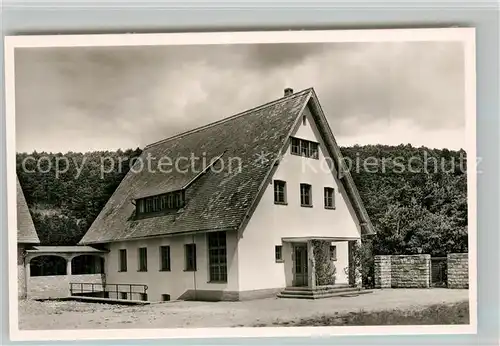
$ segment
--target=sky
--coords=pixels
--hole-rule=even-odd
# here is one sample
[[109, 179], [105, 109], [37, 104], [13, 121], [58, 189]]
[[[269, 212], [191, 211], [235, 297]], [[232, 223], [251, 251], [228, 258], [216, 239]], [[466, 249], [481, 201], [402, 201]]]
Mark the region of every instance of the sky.
[[465, 148], [464, 65], [463, 48], [460, 42], [391, 42], [385, 43], [266, 44], [240, 45], [37, 48], [17, 48], [15, 52], [16, 138], [18, 152], [44, 151], [55, 152], [128, 149], [140, 147], [185, 131], [232, 115], [282, 97], [284, 88], [290, 87], [297, 91], [313, 86], [338, 143], [342, 146], [373, 144], [397, 145], [410, 143], [415, 146], [456, 149]]

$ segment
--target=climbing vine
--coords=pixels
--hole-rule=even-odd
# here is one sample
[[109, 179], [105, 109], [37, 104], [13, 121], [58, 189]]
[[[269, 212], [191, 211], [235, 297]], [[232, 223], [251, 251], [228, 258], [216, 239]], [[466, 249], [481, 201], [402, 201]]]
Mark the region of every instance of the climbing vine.
[[[350, 269], [349, 266], [344, 268], [344, 273], [349, 277], [354, 274], [354, 281], [358, 283], [361, 279], [362, 286], [370, 288], [374, 286], [374, 262], [372, 252], [372, 245], [370, 240], [365, 240], [361, 243], [354, 242], [350, 247], [351, 256], [349, 260], [352, 261]], [[351, 270], [354, 268], [355, 272], [351, 274]]]
[[316, 276], [316, 285], [320, 286], [329, 285], [334, 285], [336, 280], [336, 269], [331, 260], [330, 255], [330, 242], [322, 240], [312, 240], [312, 244], [314, 257], [314, 265]]

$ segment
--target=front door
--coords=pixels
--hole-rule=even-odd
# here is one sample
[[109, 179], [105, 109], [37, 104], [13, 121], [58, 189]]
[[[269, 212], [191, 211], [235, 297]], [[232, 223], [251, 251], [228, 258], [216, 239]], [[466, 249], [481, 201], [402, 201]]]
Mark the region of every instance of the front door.
[[293, 286], [308, 286], [308, 265], [307, 244], [298, 244], [294, 246], [294, 277]]

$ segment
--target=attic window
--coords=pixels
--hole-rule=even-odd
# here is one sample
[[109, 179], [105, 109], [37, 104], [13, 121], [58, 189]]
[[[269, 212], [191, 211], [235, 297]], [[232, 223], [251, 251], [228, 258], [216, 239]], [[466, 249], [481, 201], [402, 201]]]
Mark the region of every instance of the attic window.
[[291, 140], [291, 154], [311, 158], [318, 159], [318, 143], [297, 138], [292, 137]]
[[303, 115], [302, 120], [302, 124], [305, 125], [306, 125], [306, 121], [307, 121], [306, 115]]
[[148, 197], [137, 200], [136, 205], [136, 215], [140, 216], [159, 213], [169, 210], [175, 210], [181, 208], [185, 205], [185, 196], [184, 191], [181, 190], [155, 196]]

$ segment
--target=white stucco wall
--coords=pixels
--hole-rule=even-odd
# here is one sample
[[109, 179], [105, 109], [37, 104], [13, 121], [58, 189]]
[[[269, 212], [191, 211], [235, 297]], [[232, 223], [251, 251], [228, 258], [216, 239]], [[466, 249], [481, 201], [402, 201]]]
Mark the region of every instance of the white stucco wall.
[[[161, 294], [169, 294], [172, 300], [176, 299], [188, 290], [211, 290], [238, 291], [238, 255], [236, 251], [236, 232], [228, 232], [226, 236], [228, 269], [228, 283], [209, 283], [208, 266], [207, 239], [206, 234], [194, 235], [197, 251], [197, 271], [184, 271], [185, 263], [184, 245], [193, 242], [192, 236], [183, 236], [156, 238], [145, 240], [129, 241], [110, 244], [109, 251], [105, 262], [106, 270], [106, 282], [110, 284], [131, 283], [148, 285], [148, 301], [161, 301]], [[163, 245], [170, 245], [171, 271], [160, 271], [160, 259], [159, 248]], [[138, 272], [138, 251], [139, 247], [147, 247], [147, 272]], [[119, 249], [127, 249], [127, 272], [119, 272]]]
[[335, 267], [336, 271], [336, 283], [341, 284], [348, 284], [349, 282], [348, 277], [345, 273], [345, 268], [347, 268], [349, 263], [348, 250], [348, 243], [346, 240], [341, 242], [332, 242], [332, 245], [336, 246], [337, 250], [337, 259], [333, 263]]
[[[307, 108], [305, 112], [307, 119], [306, 125], [301, 125], [293, 136], [299, 138], [320, 143], [319, 159], [306, 158], [290, 154], [289, 147], [272, 180], [286, 180], [287, 205], [280, 205], [274, 204], [274, 194], [272, 181], [267, 187], [238, 244], [239, 272], [239, 285], [240, 291], [284, 287], [291, 284], [289, 275], [285, 276], [285, 270], [291, 274], [291, 246], [283, 246], [284, 263], [275, 263], [275, 245], [282, 245], [282, 237], [360, 237], [359, 223], [346, 194], [335, 173], [328, 170], [325, 146]], [[348, 263], [347, 242], [337, 243], [337, 282], [347, 282], [343, 269]], [[307, 183], [312, 185], [313, 208], [301, 207], [300, 202], [300, 183]], [[335, 210], [324, 209], [324, 187], [333, 187], [335, 191]]]

